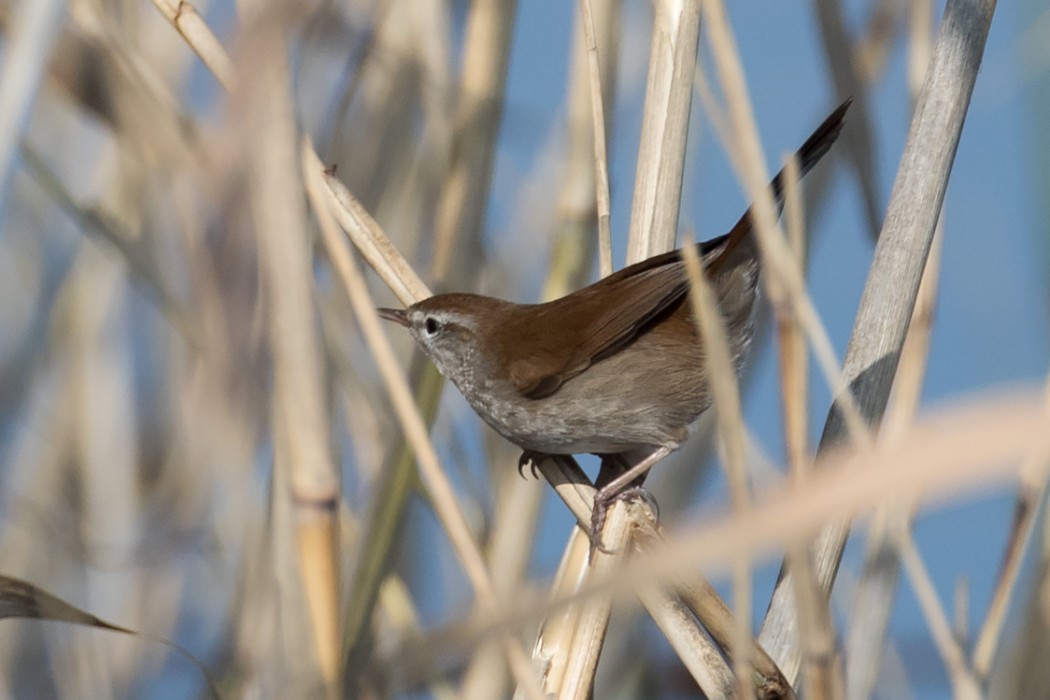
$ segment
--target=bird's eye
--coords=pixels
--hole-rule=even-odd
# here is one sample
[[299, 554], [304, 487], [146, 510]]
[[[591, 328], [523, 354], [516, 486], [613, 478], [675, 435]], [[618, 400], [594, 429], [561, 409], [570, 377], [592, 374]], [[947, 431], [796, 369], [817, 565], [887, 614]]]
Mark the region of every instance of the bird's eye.
[[426, 334], [432, 336], [438, 332], [440, 328], [440, 323], [433, 317], [427, 317], [424, 321], [424, 329]]

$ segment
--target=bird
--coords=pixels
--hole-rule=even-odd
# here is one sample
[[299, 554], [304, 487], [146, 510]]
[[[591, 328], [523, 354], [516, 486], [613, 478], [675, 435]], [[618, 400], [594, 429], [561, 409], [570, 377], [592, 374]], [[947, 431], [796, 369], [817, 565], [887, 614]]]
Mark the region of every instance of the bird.
[[[548, 455], [596, 454], [621, 473], [598, 483], [591, 523], [591, 546], [602, 549], [600, 535], [608, 506], [617, 498], [636, 492], [649, 468], [685, 443], [691, 428], [712, 403], [704, 342], [697, 327], [688, 294], [690, 285], [680, 249], [639, 261], [556, 300], [535, 304], [523, 304], [478, 294], [450, 293], [435, 295], [403, 309], [379, 308], [379, 316], [407, 328], [419, 347], [463, 395], [475, 412], [498, 433], [523, 450], [518, 471]], [[745, 363], [752, 340], [761, 261], [750, 207], [726, 234], [695, 245], [726, 327], [731, 360], [738, 374]], [[847, 99], [822, 122], [796, 153], [800, 176], [810, 171], [838, 138], [852, 100]], [[769, 183], [779, 211], [783, 208], [784, 170]]]

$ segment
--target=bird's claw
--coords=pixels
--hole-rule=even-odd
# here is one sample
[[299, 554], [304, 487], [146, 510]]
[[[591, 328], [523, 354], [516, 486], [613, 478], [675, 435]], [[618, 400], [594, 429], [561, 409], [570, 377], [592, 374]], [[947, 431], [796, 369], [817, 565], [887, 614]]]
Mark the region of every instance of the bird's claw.
[[518, 460], [518, 472], [522, 479], [526, 479], [524, 471], [526, 465], [528, 465], [534, 479], [539, 479], [538, 465], [546, 455], [529, 450], [524, 450]]
[[640, 486], [634, 486], [617, 491], [608, 492], [604, 489], [599, 489], [595, 494], [591, 517], [590, 548], [588, 556], [589, 561], [593, 560], [595, 552], [599, 551], [605, 554], [612, 554], [617, 553], [602, 544], [602, 533], [609, 509], [617, 500], [643, 499], [648, 503], [658, 518], [658, 506], [654, 497], [649, 491]]

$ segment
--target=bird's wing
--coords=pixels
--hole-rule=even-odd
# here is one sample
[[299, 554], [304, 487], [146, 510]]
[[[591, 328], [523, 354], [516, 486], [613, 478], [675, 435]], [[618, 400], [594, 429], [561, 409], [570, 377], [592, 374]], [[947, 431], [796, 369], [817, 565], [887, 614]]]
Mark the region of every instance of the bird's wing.
[[667, 264], [642, 270], [636, 274], [621, 277], [615, 284], [598, 283], [540, 308], [535, 329], [547, 340], [538, 351], [515, 361], [510, 368], [510, 377], [517, 390], [525, 397], [537, 399], [551, 395], [567, 381], [583, 372], [594, 363], [609, 356], [633, 341], [649, 322], [681, 301], [688, 290], [688, 281], [681, 262], [676, 255], [668, 258]]
[[[536, 312], [530, 343], [540, 346], [537, 352], [521, 358], [510, 366], [510, 376], [514, 386], [525, 397], [539, 399], [553, 394], [567, 381], [583, 372], [594, 363], [618, 351], [634, 340], [655, 318], [677, 306], [685, 297], [689, 285], [679, 251], [671, 251], [634, 264], [561, 299], [533, 308]], [[726, 273], [742, 262], [757, 261], [757, 253], [752, 236], [752, 216], [749, 208], [727, 234], [699, 244], [697, 248], [705, 267], [717, 286], [729, 277]], [[806, 174], [826, 153], [841, 131], [845, 114], [852, 102], [847, 98], [811, 135], [797, 152], [800, 176]], [[777, 205], [782, 207], [783, 170], [769, 183]]]

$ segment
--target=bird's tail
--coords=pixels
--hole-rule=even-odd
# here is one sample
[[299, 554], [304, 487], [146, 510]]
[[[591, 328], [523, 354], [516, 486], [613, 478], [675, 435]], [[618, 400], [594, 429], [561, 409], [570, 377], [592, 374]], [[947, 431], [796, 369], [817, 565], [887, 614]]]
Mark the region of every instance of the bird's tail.
[[[839, 135], [844, 125], [844, 117], [852, 102], [852, 98], [848, 98], [822, 122], [796, 152], [800, 178], [807, 174], [828, 151]], [[749, 208], [728, 233], [717, 239], [705, 242], [702, 254], [713, 252], [718, 248], [722, 248], [707, 265], [709, 270], [716, 269], [738, 248], [743, 241], [750, 239], [750, 234], [753, 228], [752, 208]], [[783, 194], [785, 171], [783, 168], [772, 180], [770, 184], [779, 215], [783, 208]]]

